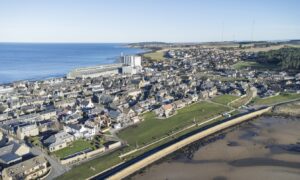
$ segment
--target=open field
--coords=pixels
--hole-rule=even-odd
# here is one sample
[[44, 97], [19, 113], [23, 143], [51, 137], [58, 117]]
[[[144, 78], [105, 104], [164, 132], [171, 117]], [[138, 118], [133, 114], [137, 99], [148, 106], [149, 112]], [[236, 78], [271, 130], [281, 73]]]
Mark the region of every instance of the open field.
[[228, 95], [230, 94], [226, 94], [224, 95], [218, 96], [212, 99], [212, 101], [220, 104], [226, 105], [234, 100], [238, 99], [239, 97], [240, 96]]
[[144, 57], [149, 58], [153, 60], [161, 61], [162, 60], [166, 58], [164, 56], [166, 51], [162, 50], [160, 50], [158, 51], [152, 52], [143, 54]]
[[251, 52], [256, 52], [265, 51], [276, 50], [286, 47], [300, 47], [300, 45], [290, 44], [283, 44], [279, 45], [273, 45], [269, 47], [257, 47], [253, 48], [255, 47], [244, 49], [246, 50], [242, 50], [242, 51]]
[[280, 68], [274, 65], [266, 65], [251, 61], [240, 61], [232, 66], [234, 67], [232, 68], [237, 69], [242, 69], [249, 68], [262, 70], [266, 69], [270, 70], [271, 69], [276, 69]]
[[177, 114], [173, 116], [166, 119], [157, 119], [154, 113], [152, 112], [145, 114], [144, 121], [135, 126], [130, 127], [120, 132], [118, 135], [121, 139], [125, 140], [129, 145], [134, 146], [137, 144], [141, 146], [154, 141], [173, 132], [193, 123], [194, 119], [198, 122], [203, 121], [229, 110], [229, 108], [219, 105], [207, 102], [200, 102], [179, 110]]
[[252, 103], [256, 105], [269, 105], [278, 103], [300, 98], [300, 94], [292, 93], [282, 93], [282, 94], [275, 96], [267, 98], [261, 99], [263, 98], [255, 98]]
[[286, 46], [287, 45], [272, 45], [274, 46], [266, 47], [253, 47], [245, 49], [244, 51], [249, 52], [257, 52], [264, 51], [277, 50]]
[[80, 139], [75, 141], [71, 143], [71, 145], [67, 147], [60, 150], [54, 152], [53, 155], [54, 153], [57, 157], [61, 158], [61, 159], [73, 154], [77, 152], [79, 152], [85, 150], [89, 148], [93, 149], [94, 147], [92, 146], [90, 141]]
[[242, 69], [250, 67], [260, 67], [260, 64], [256, 63], [258, 62], [246, 61], [240, 61], [232, 66], [234, 67], [232, 68], [238, 69]]
[[84, 163], [78, 166], [74, 167], [69, 171], [56, 179], [61, 180], [71, 180], [69, 179], [76, 180], [80, 180], [85, 179], [89, 177], [105, 170], [117, 164], [122, 162], [122, 161], [118, 156], [120, 152], [121, 151], [117, 151], [113, 152], [104, 156], [99, 157], [92, 160]]

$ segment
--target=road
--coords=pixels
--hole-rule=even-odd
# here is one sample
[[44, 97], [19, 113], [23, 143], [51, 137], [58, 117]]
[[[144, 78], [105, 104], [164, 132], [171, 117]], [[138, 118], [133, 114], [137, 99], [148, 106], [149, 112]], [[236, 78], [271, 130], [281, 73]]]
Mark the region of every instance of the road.
[[51, 166], [51, 170], [50, 174], [46, 177], [46, 180], [51, 180], [63, 174], [69, 170], [70, 169], [60, 164], [58, 161], [47, 154], [43, 152], [43, 151], [36, 147], [31, 147], [31, 153], [35, 155], [40, 155], [40, 154], [44, 155], [46, 159], [47, 159]]
[[9, 137], [16, 140], [20, 143], [25, 143], [29, 148], [30, 146], [30, 153], [37, 156], [38, 155], [45, 155], [43, 156], [47, 159], [51, 166], [51, 171], [49, 175], [44, 179], [49, 180], [51, 180], [63, 174], [69, 170], [71, 169], [60, 164], [57, 160], [50, 156], [45, 152], [44, 152], [40, 149], [39, 148], [25, 142], [25, 141], [14, 136], [12, 136], [8, 134], [5, 134]]

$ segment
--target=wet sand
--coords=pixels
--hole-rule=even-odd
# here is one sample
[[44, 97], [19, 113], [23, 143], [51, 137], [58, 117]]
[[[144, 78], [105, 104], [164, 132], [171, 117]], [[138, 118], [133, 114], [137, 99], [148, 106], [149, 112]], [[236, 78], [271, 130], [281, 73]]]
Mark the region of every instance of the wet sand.
[[300, 118], [275, 117], [265, 116], [233, 128], [217, 135], [195, 143], [167, 157], [159, 163], [153, 165], [134, 175], [129, 179], [157, 180], [164, 179], [172, 179], [176, 180], [189, 179], [233, 180], [237, 179], [250, 180], [256, 179], [271, 180], [300, 180]]

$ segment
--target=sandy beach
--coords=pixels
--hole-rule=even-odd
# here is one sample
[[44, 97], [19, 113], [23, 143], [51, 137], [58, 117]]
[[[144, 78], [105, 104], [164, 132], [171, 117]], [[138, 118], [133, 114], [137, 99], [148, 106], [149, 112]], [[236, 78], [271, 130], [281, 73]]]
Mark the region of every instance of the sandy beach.
[[224, 180], [246, 179], [253, 180], [253, 179], [276, 180], [286, 179], [293, 180], [300, 179], [300, 119], [295, 118], [275, 117], [265, 116], [245, 124], [239, 126], [229, 130], [225, 133], [220, 133], [217, 137], [217, 140], [211, 141], [216, 138], [211, 137], [191, 145], [168, 157], [160, 163], [151, 166], [131, 177], [131, 179], [155, 180], [164, 179], [201, 179]]

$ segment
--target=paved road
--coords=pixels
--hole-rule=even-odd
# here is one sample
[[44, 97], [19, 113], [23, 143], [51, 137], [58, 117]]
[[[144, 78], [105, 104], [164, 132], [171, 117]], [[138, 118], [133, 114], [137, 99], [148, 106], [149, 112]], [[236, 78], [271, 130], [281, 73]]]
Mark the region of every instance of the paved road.
[[48, 160], [51, 165], [51, 170], [50, 174], [46, 177], [46, 180], [51, 180], [63, 174], [69, 170], [70, 169], [62, 165], [55, 159], [50, 156], [39, 149], [40, 148], [35, 147], [31, 147], [31, 153], [35, 155], [38, 155], [43, 154], [47, 160]]
[[63, 174], [69, 170], [71, 169], [62, 165], [55, 159], [50, 156], [46, 153], [44, 152], [40, 149], [31, 145], [32, 144], [27, 144], [24, 140], [20, 139], [19, 139], [16, 137], [6, 134], [8, 136], [16, 140], [20, 143], [24, 143], [30, 148], [30, 152], [34, 155], [44, 155], [46, 159], [47, 159], [51, 166], [51, 170], [50, 174], [46, 177], [46, 180], [51, 180]]

